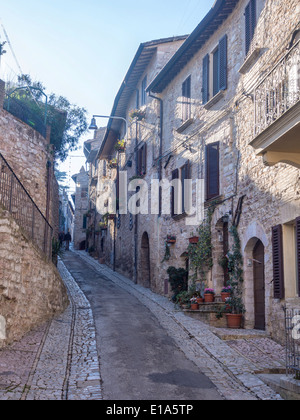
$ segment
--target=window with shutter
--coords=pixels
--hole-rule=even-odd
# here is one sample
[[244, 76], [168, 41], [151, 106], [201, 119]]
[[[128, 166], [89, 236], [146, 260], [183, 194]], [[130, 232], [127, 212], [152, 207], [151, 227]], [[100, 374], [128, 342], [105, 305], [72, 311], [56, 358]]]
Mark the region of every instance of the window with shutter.
[[145, 143], [138, 151], [138, 163], [137, 165], [138, 175], [141, 176], [145, 175], [147, 171], [147, 144]]
[[191, 117], [191, 76], [189, 76], [185, 81], [182, 86], [182, 120], [185, 121], [189, 120]]
[[298, 294], [300, 298], [300, 217], [296, 219], [296, 248], [297, 266], [297, 274], [298, 290]]
[[[172, 217], [176, 217], [174, 216], [178, 215], [177, 207], [178, 207], [175, 202], [175, 199], [177, 202], [175, 195], [175, 188], [173, 187], [171, 187], [171, 213]], [[176, 179], [179, 179], [179, 170], [177, 169], [172, 172], [172, 181]]]
[[220, 195], [219, 180], [219, 143], [215, 143], [213, 144], [207, 145], [206, 150], [206, 174], [207, 180], [206, 178], [207, 194], [207, 201]]
[[274, 299], [284, 299], [285, 295], [284, 274], [283, 246], [283, 233], [282, 224], [277, 226], [273, 227], [272, 232], [273, 256], [273, 265]]
[[190, 161], [186, 161], [188, 162], [181, 168], [180, 172], [180, 177], [182, 184], [182, 212], [184, 215], [185, 211], [185, 197], [186, 191], [185, 184], [185, 180], [188, 180], [190, 177]]
[[227, 43], [228, 43], [227, 39], [227, 35], [226, 35], [220, 40], [219, 45], [219, 90], [226, 90], [227, 88], [227, 66], [228, 68], [227, 59]]
[[210, 59], [209, 55], [206, 55], [203, 60], [203, 84], [202, 88], [203, 94], [203, 104], [206, 104], [209, 100], [209, 67]]
[[254, 35], [257, 21], [256, 12], [256, 0], [251, 0], [247, 6], [245, 10], [245, 36], [246, 42], [245, 40], [246, 46], [246, 55], [249, 53], [251, 45]]

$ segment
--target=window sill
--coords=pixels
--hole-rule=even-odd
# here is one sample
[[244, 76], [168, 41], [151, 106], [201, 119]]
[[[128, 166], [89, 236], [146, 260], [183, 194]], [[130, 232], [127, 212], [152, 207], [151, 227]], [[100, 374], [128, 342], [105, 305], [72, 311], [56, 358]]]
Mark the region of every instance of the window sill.
[[208, 110], [210, 109], [218, 102], [224, 97], [225, 92], [224, 90], [220, 90], [216, 95], [207, 102], [204, 106], [205, 109]]
[[208, 199], [207, 198], [204, 204], [204, 208], [212, 207], [210, 206], [215, 202], [220, 202], [224, 200], [224, 196], [223, 195], [219, 195], [212, 198]]
[[262, 49], [257, 47], [253, 51], [248, 54], [242, 66], [239, 70], [239, 73], [245, 75], [254, 64], [260, 55], [261, 55]]
[[194, 118], [191, 118], [187, 120], [175, 131], [180, 134], [184, 132], [188, 127], [194, 123]]
[[187, 217], [186, 213], [182, 213], [184, 214], [177, 215], [173, 215], [172, 218], [174, 221], [179, 221]]

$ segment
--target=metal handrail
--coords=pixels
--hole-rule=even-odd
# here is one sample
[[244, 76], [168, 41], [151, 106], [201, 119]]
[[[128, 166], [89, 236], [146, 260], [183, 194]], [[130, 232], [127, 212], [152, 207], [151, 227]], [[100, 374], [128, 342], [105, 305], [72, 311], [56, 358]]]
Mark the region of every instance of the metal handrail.
[[52, 255], [52, 241], [53, 229], [31, 197], [11, 167], [0, 152], [0, 203], [5, 209], [9, 211], [15, 220], [26, 232], [39, 249], [50, 259]]

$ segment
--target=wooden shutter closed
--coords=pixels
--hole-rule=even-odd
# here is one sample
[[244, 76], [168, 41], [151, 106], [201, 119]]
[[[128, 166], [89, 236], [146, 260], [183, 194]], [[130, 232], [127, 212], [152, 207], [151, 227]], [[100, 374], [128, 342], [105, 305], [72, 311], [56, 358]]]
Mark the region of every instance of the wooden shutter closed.
[[203, 104], [206, 104], [209, 100], [209, 55], [206, 55], [203, 60], [203, 85], [202, 89], [203, 93]]
[[283, 234], [282, 225], [277, 226], [273, 227], [272, 232], [273, 256], [273, 264], [274, 298], [276, 299], [284, 299], [285, 295], [284, 278], [284, 271], [283, 248]]
[[[175, 205], [175, 189], [173, 186], [171, 189], [171, 213], [172, 217], [176, 216], [177, 214], [177, 205]], [[172, 180], [179, 179], [179, 170], [177, 169], [172, 172]]]
[[207, 201], [219, 195], [219, 143], [213, 143], [215, 144], [208, 145], [206, 149], [206, 174], [207, 178], [206, 182], [207, 188]]
[[228, 42], [227, 39], [227, 35], [226, 35], [220, 40], [219, 45], [219, 90], [226, 90], [227, 88], [227, 66], [228, 68], [227, 61], [227, 46]]
[[250, 49], [251, 43], [253, 39], [255, 31], [256, 25], [256, 0], [251, 0], [247, 6], [245, 10], [245, 28], [246, 48], [246, 55], [247, 55]]
[[297, 261], [297, 265], [298, 271], [297, 269], [298, 279], [298, 293], [300, 298], [300, 217], [296, 219], [296, 251]]

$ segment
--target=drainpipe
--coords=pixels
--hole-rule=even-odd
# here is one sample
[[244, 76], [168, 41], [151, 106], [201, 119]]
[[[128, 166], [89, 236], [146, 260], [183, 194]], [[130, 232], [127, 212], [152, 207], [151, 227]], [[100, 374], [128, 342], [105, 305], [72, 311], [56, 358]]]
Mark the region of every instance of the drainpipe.
[[[134, 281], [136, 285], [138, 282], [138, 232], [138, 216], [136, 213], [135, 218], [134, 241]], [[138, 123], [136, 122], [135, 151], [136, 149], [136, 175], [138, 175], [138, 127]]]
[[159, 136], [160, 144], [159, 161], [159, 165], [158, 169], [159, 175], [159, 181], [163, 180], [162, 179], [162, 165], [163, 145], [163, 120], [164, 116], [163, 101], [162, 99], [154, 95], [150, 92], [148, 92], [149, 97], [150, 97], [159, 101], [160, 103], [160, 125]]

